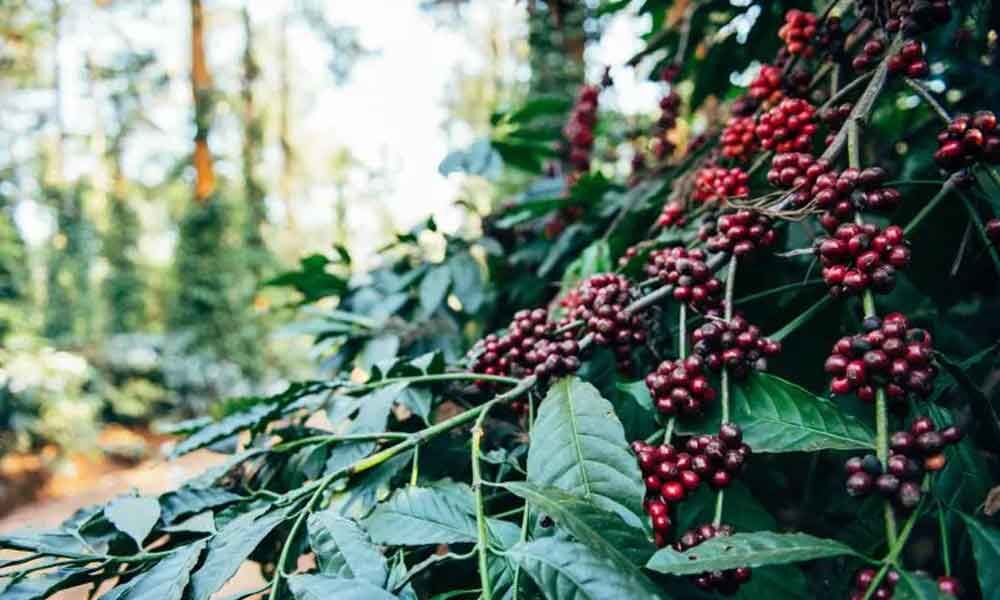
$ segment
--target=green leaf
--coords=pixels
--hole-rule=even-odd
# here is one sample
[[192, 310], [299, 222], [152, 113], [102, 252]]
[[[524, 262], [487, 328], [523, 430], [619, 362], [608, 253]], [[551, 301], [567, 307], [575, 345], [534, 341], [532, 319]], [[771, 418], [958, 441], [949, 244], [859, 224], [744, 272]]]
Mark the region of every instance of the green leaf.
[[184, 486], [174, 491], [166, 493], [159, 498], [163, 521], [168, 524], [172, 523], [182, 517], [221, 507], [242, 500], [241, 496], [220, 488], [200, 488]]
[[421, 281], [419, 289], [420, 310], [423, 318], [428, 318], [436, 311], [446, 297], [451, 281], [451, 271], [446, 263], [432, 268], [426, 273]]
[[614, 560], [583, 544], [550, 537], [516, 545], [508, 551], [509, 558], [518, 564], [534, 581], [548, 600], [606, 600], [617, 598], [632, 600], [658, 600], [664, 598], [651, 581], [637, 569], [624, 568]]
[[308, 528], [310, 545], [315, 553], [322, 572], [326, 574], [343, 574], [335, 557], [340, 558], [347, 567], [347, 572], [344, 576], [365, 580], [380, 588], [384, 587], [388, 576], [388, 567], [385, 557], [371, 541], [366, 533], [353, 521], [340, 516], [334, 512], [328, 510], [309, 515]]
[[408, 487], [397, 491], [387, 502], [378, 506], [363, 523], [375, 543], [389, 545], [417, 545], [477, 542], [476, 524], [470, 507], [459, 502], [454, 494], [439, 488]]
[[161, 508], [159, 502], [153, 498], [124, 496], [111, 501], [104, 509], [105, 517], [120, 531], [124, 533], [134, 540], [138, 548], [143, 548], [143, 542], [153, 529], [161, 516]]
[[171, 458], [175, 458], [201, 448], [208, 446], [244, 430], [257, 426], [261, 423], [278, 415], [282, 406], [277, 403], [262, 403], [254, 405], [245, 411], [231, 414], [199, 430], [189, 437], [178, 443], [170, 454]]
[[332, 262], [326, 257], [319, 254], [313, 254], [300, 259], [301, 270], [286, 272], [264, 282], [265, 286], [291, 287], [303, 295], [303, 303], [309, 303], [328, 296], [339, 296], [347, 290], [347, 280], [327, 272], [326, 267]]
[[644, 490], [638, 465], [625, 440], [623, 428], [610, 402], [600, 396], [595, 387], [576, 378], [567, 378], [553, 384], [541, 405], [532, 431], [528, 459], [528, 480], [536, 484], [557, 487], [591, 500], [599, 507], [616, 513], [632, 526], [641, 527], [644, 522], [642, 506]]
[[794, 452], [808, 452], [826, 449], [843, 450], [874, 447], [874, 436], [869, 427], [853, 416], [843, 412], [833, 403], [812, 394], [796, 385], [772, 375], [756, 373], [743, 385], [733, 386], [733, 406], [734, 420], [742, 426], [746, 443], [756, 452], [767, 453]]
[[613, 557], [620, 562], [644, 565], [655, 550], [644, 531], [626, 524], [617, 514], [601, 509], [591, 502], [557, 488], [521, 482], [509, 482], [503, 486], [525, 500], [554, 521], [557, 525], [566, 529], [578, 540], [608, 556]]
[[191, 573], [207, 543], [201, 541], [187, 546], [183, 546], [159, 561], [150, 569], [137, 576], [124, 585], [113, 589], [101, 597], [102, 600], [141, 600], [152, 598], [159, 600], [180, 600], [189, 581]]
[[73, 557], [90, 555], [94, 554], [78, 537], [61, 531], [17, 534], [0, 536], [0, 548], [60, 556], [69, 556]]
[[452, 257], [448, 262], [451, 273], [451, 279], [453, 283], [453, 291], [461, 303], [463, 312], [474, 316], [481, 307], [484, 299], [484, 285], [480, 266], [468, 252], [462, 252]]
[[942, 594], [938, 588], [937, 582], [925, 576], [905, 571], [899, 571], [900, 575], [900, 580], [894, 589], [893, 600], [943, 600], [949, 597]]
[[594, 242], [585, 248], [578, 258], [571, 262], [564, 272], [561, 282], [561, 289], [564, 293], [575, 287], [582, 280], [593, 275], [613, 271], [610, 249], [606, 240], [602, 239]]
[[643, 409], [653, 415], [655, 409], [651, 395], [648, 388], [643, 380], [627, 382], [618, 382], [617, 387], [620, 392], [629, 398]]
[[208, 543], [206, 555], [202, 565], [192, 576], [187, 600], [206, 600], [229, 580], [261, 541], [287, 517], [283, 509], [270, 512], [271, 506], [267, 506], [242, 514], [226, 524]]
[[289, 585], [296, 600], [371, 600], [397, 600], [397, 597], [382, 589], [366, 581], [357, 579], [349, 579], [319, 575], [304, 574], [302, 575], [294, 575], [288, 578]]
[[669, 548], [660, 549], [649, 561], [646, 568], [666, 574], [687, 575], [716, 570], [725, 570], [743, 566], [755, 567], [791, 563], [843, 555], [858, 555], [853, 549], [835, 540], [824, 539], [801, 533], [782, 534], [764, 531], [753, 533], [738, 533], [728, 537], [715, 537], [682, 553]]
[[0, 588], [0, 596], [5, 600], [39, 600], [47, 598], [58, 591], [72, 587], [84, 581], [85, 571], [73, 570], [60, 570], [38, 576], [24, 578], [12, 584], [5, 589]]
[[990, 594], [994, 599], [1000, 592], [1000, 569], [996, 569], [1000, 561], [1000, 530], [986, 525], [974, 517], [960, 513], [966, 525], [972, 544], [973, 552], [976, 562], [980, 588], [984, 594]]

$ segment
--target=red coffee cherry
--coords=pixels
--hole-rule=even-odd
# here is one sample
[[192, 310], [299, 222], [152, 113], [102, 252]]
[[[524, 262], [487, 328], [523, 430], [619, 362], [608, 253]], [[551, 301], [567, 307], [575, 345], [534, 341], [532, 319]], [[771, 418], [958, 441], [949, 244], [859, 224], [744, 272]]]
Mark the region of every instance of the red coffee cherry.
[[660, 228], [670, 228], [683, 226], [686, 220], [684, 214], [685, 210], [683, 205], [680, 202], [672, 201], [664, 204], [660, 214], [656, 222], [656, 226]]
[[744, 198], [749, 196], [749, 177], [742, 169], [736, 168], [727, 169], [716, 166], [702, 167], [697, 173], [694, 188], [694, 199], [699, 202], [704, 202], [712, 200], [723, 201], [729, 198]]
[[[735, 594], [741, 585], [751, 578], [752, 573], [750, 567], [738, 567], [738, 568], [721, 571], [712, 571], [698, 574], [691, 577], [692, 582], [702, 590], [728, 595]], [[731, 536], [734, 531], [733, 526], [724, 524], [717, 526], [710, 524], [704, 524], [693, 528], [684, 533], [674, 545], [675, 550], [683, 552], [699, 545], [710, 539], [720, 536], [725, 537]]]
[[644, 272], [650, 277], [655, 277], [664, 283], [674, 285], [673, 294], [674, 299], [687, 303], [696, 310], [703, 312], [721, 306], [723, 287], [706, 262], [706, 254], [701, 250], [688, 250], [682, 247], [674, 247], [654, 251], [650, 255]]
[[703, 362], [700, 357], [693, 356], [681, 361], [663, 361], [656, 370], [645, 377], [645, 383], [650, 392], [657, 410], [662, 414], [669, 416], [680, 414], [688, 416], [702, 414], [707, 404], [715, 400], [716, 394], [705, 374]]
[[789, 54], [811, 57], [815, 54], [815, 48], [810, 44], [817, 32], [817, 17], [815, 13], [807, 12], [796, 9], [791, 9], [785, 13], [785, 22], [779, 30], [777, 35], [785, 42], [785, 47]]
[[741, 315], [736, 315], [729, 321], [711, 320], [702, 325], [692, 333], [695, 353], [702, 357], [709, 369], [720, 371], [724, 365], [735, 378], [742, 379], [748, 376], [751, 370], [765, 371], [767, 367], [767, 357], [775, 355], [780, 352], [780, 343], [761, 336], [759, 327], [752, 325]]
[[921, 79], [927, 77], [930, 72], [929, 65], [925, 57], [923, 44], [916, 40], [906, 40], [899, 53], [892, 56], [889, 60], [888, 68], [890, 73], [902, 75], [914, 79]]
[[770, 218], [760, 213], [745, 209], [727, 211], [716, 218], [706, 217], [699, 231], [699, 238], [707, 242], [706, 247], [713, 252], [731, 253], [739, 257], [747, 256], [761, 249], [770, 247], [775, 243], [777, 236]]
[[962, 587], [959, 580], [957, 578], [948, 576], [942, 576], [937, 579], [937, 583], [939, 592], [945, 595], [957, 598], [961, 597], [962, 593]]
[[996, 248], [1000, 249], [1000, 219], [995, 218], [988, 221], [985, 225], [985, 232], [988, 237]]
[[600, 90], [597, 86], [587, 85], [581, 88], [578, 94], [569, 118], [563, 129], [563, 134], [567, 144], [567, 159], [573, 170], [570, 177], [574, 178], [589, 170], [594, 140], [594, 128], [597, 119], [598, 99]]
[[[475, 345], [470, 354], [473, 358], [472, 371], [489, 375], [506, 375], [523, 376], [534, 374], [543, 379], [563, 376], [579, 369], [579, 347], [571, 332], [555, 335], [556, 324], [549, 321], [547, 312], [540, 308], [532, 310], [522, 310], [516, 313], [505, 334], [501, 336], [490, 334]], [[480, 382], [481, 387], [488, 387], [487, 382]]]
[[834, 232], [841, 224], [852, 220], [856, 210], [865, 210], [888, 211], [897, 208], [902, 200], [902, 194], [895, 188], [883, 186], [888, 179], [888, 173], [880, 167], [870, 167], [865, 169], [848, 168], [840, 172], [830, 172], [822, 174], [815, 180], [809, 195], [817, 207], [826, 211], [820, 218], [820, 222], [828, 232]]
[[837, 132], [843, 127], [850, 115], [853, 109], [853, 103], [843, 103], [838, 105], [829, 107], [822, 110], [819, 115], [820, 120], [828, 127], [829, 132], [825, 139], [825, 144], [828, 146], [832, 144]]
[[883, 386], [889, 401], [893, 403], [895, 408], [905, 409], [908, 394], [924, 399], [931, 394], [937, 369], [930, 361], [933, 346], [930, 334], [922, 329], [909, 327], [907, 318], [899, 313], [891, 313], [883, 319], [873, 317], [865, 320], [865, 333], [844, 337], [835, 343], [823, 369], [831, 376], [830, 391], [835, 395], [845, 395], [852, 392], [860, 399], [867, 402], [874, 401], [876, 387]]
[[888, 46], [881, 34], [876, 34], [864, 44], [860, 50], [852, 59], [852, 67], [855, 71], [862, 72], [869, 70], [878, 62]]
[[764, 64], [761, 68], [758, 74], [751, 83], [749, 87], [749, 96], [755, 100], [759, 104], [768, 107], [775, 105], [782, 101], [785, 97], [785, 87], [783, 82], [782, 69], [778, 66]]
[[910, 252], [900, 227], [891, 225], [882, 231], [872, 224], [857, 225], [851, 222], [839, 226], [832, 237], [817, 238], [814, 249], [821, 261], [823, 277], [834, 297], [859, 294], [868, 289], [880, 294], [889, 293], [895, 286], [895, 270], [906, 267], [910, 260]]
[[974, 116], [966, 115], [957, 115], [945, 129], [938, 134], [939, 147], [933, 156], [939, 166], [946, 171], [958, 171], [978, 162], [984, 162], [990, 164], [1000, 164], [1000, 133], [997, 129], [997, 117], [992, 111], [979, 111]]
[[722, 148], [722, 155], [727, 158], [731, 158], [741, 162], [748, 162], [759, 147], [755, 132], [756, 123], [754, 118], [748, 117], [735, 116], [730, 118], [720, 137], [720, 141]]
[[578, 304], [572, 309], [567, 317], [567, 321], [582, 320], [587, 331], [593, 335], [594, 342], [598, 345], [608, 347], [614, 351], [620, 369], [627, 370], [631, 367], [631, 354], [632, 348], [645, 342], [646, 336], [646, 327], [640, 314], [629, 315], [624, 309], [639, 296], [625, 277], [615, 274], [598, 274], [584, 280], [578, 287]]
[[822, 175], [830, 171], [830, 166], [827, 160], [815, 158], [812, 154], [794, 152], [776, 154], [767, 175], [768, 182], [776, 188], [793, 190], [789, 197], [792, 206], [799, 208], [806, 206], [812, 198], [814, 182]]
[[948, 22], [951, 18], [951, 10], [949, 0], [890, 0], [889, 5], [888, 19], [885, 23], [885, 29], [890, 32], [902, 31], [909, 35], [913, 35], [928, 32]]
[[660, 99], [661, 113], [654, 127], [654, 135], [651, 145], [654, 157], [659, 161], [666, 159], [672, 154], [675, 148], [675, 144], [667, 138], [669, 132], [675, 128], [677, 121], [681, 100], [679, 95], [672, 89]]
[[[869, 589], [875, 581], [877, 576], [877, 570], [873, 568], [865, 567], [856, 572], [853, 578], [850, 600], [861, 600], [866, 597]], [[900, 578], [898, 571], [890, 569], [881, 580], [877, 588], [870, 596], [870, 598], [881, 600], [891, 600], [894, 589]]]
[[755, 129], [755, 133], [763, 148], [781, 153], [790, 152], [808, 152], [812, 146], [812, 137], [818, 129], [815, 120], [815, 107], [807, 101], [802, 99], [785, 99], [778, 105], [762, 115]]

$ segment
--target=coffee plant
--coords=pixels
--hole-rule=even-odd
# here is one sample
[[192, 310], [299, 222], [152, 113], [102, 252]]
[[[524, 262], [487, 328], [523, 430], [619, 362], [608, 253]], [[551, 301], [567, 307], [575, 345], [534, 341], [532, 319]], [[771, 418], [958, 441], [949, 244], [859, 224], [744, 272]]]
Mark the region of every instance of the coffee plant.
[[[571, 98], [532, 96], [523, 107], [495, 115], [491, 137], [446, 158], [440, 169], [496, 178], [498, 166], [539, 176], [483, 220], [481, 237], [445, 236], [431, 219], [384, 248], [381, 267], [356, 273], [347, 252], [313, 257], [269, 283], [297, 288], [305, 302], [325, 301], [309, 323], [325, 378], [293, 384], [276, 396], [234, 398], [205, 417], [177, 424], [174, 457], [207, 447], [230, 455], [227, 461], [160, 497], [128, 496], [76, 513], [55, 530], [0, 536], [3, 599], [28, 600], [84, 584], [112, 599], [209, 600], [248, 561], [259, 563], [264, 585], [234, 598], [356, 599], [662, 599], [733, 595], [746, 598], [1000, 598], [997, 466], [997, 399], [1000, 202], [997, 60], [996, 3], [926, 0], [737, 3], [654, 0], [641, 5], [656, 27], [629, 65], [648, 69], [664, 91], [657, 120], [626, 143], [605, 117], [611, 77], [583, 87]], [[632, 147], [635, 157], [618, 162], [617, 147]], [[609, 1], [600, 12], [622, 11], [627, 3]], [[755, 68], [730, 79], [737, 61]]]

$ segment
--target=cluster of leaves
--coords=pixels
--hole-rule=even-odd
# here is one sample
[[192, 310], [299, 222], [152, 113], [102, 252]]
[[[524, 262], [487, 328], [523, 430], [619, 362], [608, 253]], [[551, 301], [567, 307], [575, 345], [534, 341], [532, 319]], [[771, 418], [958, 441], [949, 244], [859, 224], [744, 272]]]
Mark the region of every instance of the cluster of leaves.
[[[555, 168], [483, 221], [484, 236], [473, 240], [443, 235], [430, 220], [385, 248], [383, 265], [366, 273], [353, 272], [348, 253], [305, 258], [299, 269], [271, 281], [298, 290], [318, 318], [308, 322], [331, 375], [323, 380], [299, 383], [274, 396], [235, 398], [205, 417], [177, 424], [176, 456], [207, 447], [232, 454], [227, 462], [161, 497], [125, 497], [75, 515], [54, 531], [0, 537], [0, 547], [22, 552], [1, 564], [3, 598], [35, 599], [78, 585], [118, 581], [105, 598], [209, 599], [248, 560], [260, 563], [266, 584], [236, 597], [282, 598], [699, 598], [705, 596], [683, 576], [748, 566], [755, 572], [738, 597], [832, 598], [849, 596], [852, 572], [863, 565], [901, 573], [895, 597], [939, 598], [938, 587], [928, 573], [958, 575], [970, 597], [994, 597], [1000, 585], [992, 562], [1000, 559], [1000, 530], [988, 518], [998, 509], [989, 482], [995, 477], [999, 420], [985, 383], [996, 370], [997, 273], [990, 253], [968, 249], [980, 216], [1000, 211], [988, 170], [969, 201], [942, 202], [938, 178], [928, 142], [914, 132], [941, 128], [933, 111], [902, 85], [888, 85], [878, 95], [859, 155], [878, 158], [908, 186], [906, 203], [894, 218], [913, 227], [914, 263], [884, 302], [932, 331], [941, 372], [931, 396], [914, 404], [939, 425], [959, 423], [968, 435], [948, 450], [945, 468], [929, 479], [926, 502], [904, 517], [894, 540], [883, 531], [888, 513], [881, 498], [858, 501], [843, 493], [842, 463], [852, 451], [880, 449], [890, 419], [858, 401], [832, 401], [811, 391], [826, 388], [822, 363], [832, 341], [861, 327], [861, 302], [832, 303], [814, 284], [808, 266], [777, 254], [811, 245], [810, 228], [786, 220], [776, 254], [759, 257], [747, 275], [729, 283], [727, 314], [737, 305], [787, 347], [766, 372], [723, 385], [724, 398], [694, 422], [662, 423], [642, 378], [618, 372], [608, 351], [591, 351], [577, 375], [552, 382], [469, 373], [460, 357], [473, 341], [506, 322], [517, 308], [544, 306], [566, 296], [584, 276], [616, 269], [636, 276], [649, 249], [695, 242], [703, 210], [683, 225], [658, 234], [649, 230], [665, 199], [679, 194], [714, 142], [668, 160], [631, 188], [616, 182], [613, 164], [601, 164], [569, 186]], [[656, 30], [634, 65], [668, 48], [688, 107], [700, 107], [704, 99], [735, 97], [729, 66], [734, 56], [773, 57], [784, 10], [806, 2], [753, 3], [744, 9], [730, 3], [653, 0], [642, 4]], [[644, 485], [629, 441], [716, 432], [723, 417], [740, 425], [754, 456], [744, 477], [720, 495], [703, 488], [684, 501], [673, 522], [679, 532], [723, 514], [738, 532], [683, 551], [655, 547], [643, 505]], [[569, 104], [534, 98], [522, 109], [496, 116], [492, 139], [448, 158], [441, 168], [490, 175], [499, 167], [537, 170], [557, 154], [551, 119]], [[988, 4], [959, 3], [954, 22], [926, 41], [949, 66], [943, 85], [958, 90], [956, 110], [1000, 90], [964, 63], [966, 50], [950, 51], [956, 28], [976, 24], [971, 39], [985, 41]], [[675, 312], [666, 289], [647, 281], [651, 351], [639, 365], [648, 373], [657, 365], [652, 357], [686, 347], [685, 331], [706, 317]], [[718, 129], [710, 111], [687, 110], [680, 118]], [[509, 409], [509, 402], [526, 398], [527, 416]]]

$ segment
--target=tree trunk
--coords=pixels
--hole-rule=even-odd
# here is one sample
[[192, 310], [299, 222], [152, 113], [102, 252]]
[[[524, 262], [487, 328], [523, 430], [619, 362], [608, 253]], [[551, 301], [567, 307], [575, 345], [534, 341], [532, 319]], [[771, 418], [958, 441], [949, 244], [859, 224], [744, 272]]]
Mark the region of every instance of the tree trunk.
[[202, 0], [191, 0], [191, 50], [192, 72], [191, 79], [195, 113], [196, 130], [194, 139], [195, 145], [193, 157], [193, 164], [196, 174], [195, 197], [198, 202], [206, 202], [215, 190], [215, 174], [208, 142], [212, 107], [212, 83], [207, 63], [204, 40], [204, 14]]
[[263, 141], [262, 124], [255, 105], [254, 90], [259, 74], [259, 67], [254, 56], [253, 47], [253, 32], [249, 11], [245, 5], [242, 11], [242, 18], [245, 40], [241, 97], [243, 102], [243, 125], [242, 156], [246, 210], [245, 244], [252, 255], [250, 259], [250, 269], [254, 277], [259, 280], [262, 274], [266, 250], [261, 229], [266, 220], [266, 208], [264, 202], [264, 191], [257, 177], [257, 166], [260, 160], [260, 151]]

